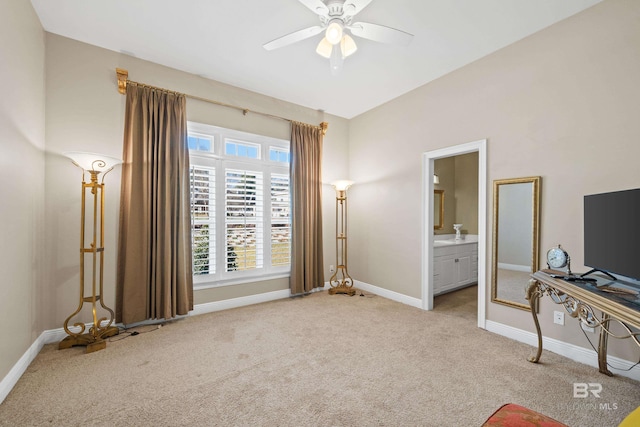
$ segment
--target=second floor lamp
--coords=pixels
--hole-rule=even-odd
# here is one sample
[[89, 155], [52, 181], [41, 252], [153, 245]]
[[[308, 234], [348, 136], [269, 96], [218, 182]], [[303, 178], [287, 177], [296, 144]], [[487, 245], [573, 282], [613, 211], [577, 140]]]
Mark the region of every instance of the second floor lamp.
[[347, 203], [347, 190], [354, 182], [344, 180], [331, 183], [336, 191], [336, 270], [329, 280], [330, 287], [328, 294], [346, 294], [351, 296], [355, 295], [356, 291], [353, 287], [353, 280], [348, 273], [347, 266]]
[[[106, 174], [123, 161], [117, 158], [98, 154], [81, 152], [69, 152], [64, 154], [71, 159], [73, 163], [83, 170], [81, 202], [80, 237], [80, 284], [78, 305], [76, 309], [64, 322], [64, 329], [68, 336], [59, 343], [59, 349], [65, 349], [74, 346], [85, 346], [88, 353], [106, 348], [106, 338], [119, 334], [119, 330], [114, 324], [114, 311], [105, 304], [103, 291], [104, 263], [104, 178]], [[80, 313], [85, 303], [90, 303], [93, 321], [87, 331], [84, 322], [75, 322], [73, 331], [69, 324], [72, 318]], [[109, 317], [101, 317], [98, 313], [99, 308], [109, 313]], [[86, 171], [90, 176], [90, 182], [85, 181]], [[90, 284], [89, 290], [85, 290], [85, 281]], [[98, 181], [101, 173], [103, 178]]]

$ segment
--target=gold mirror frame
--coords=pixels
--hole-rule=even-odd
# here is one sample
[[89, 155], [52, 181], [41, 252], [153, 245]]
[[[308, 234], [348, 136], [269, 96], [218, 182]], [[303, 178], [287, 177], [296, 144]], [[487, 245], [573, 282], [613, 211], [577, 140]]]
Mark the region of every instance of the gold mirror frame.
[[434, 192], [434, 230], [440, 230], [444, 228], [444, 190], [440, 190], [436, 189]]
[[[505, 305], [525, 310], [530, 311], [531, 309], [525, 298], [526, 289], [531, 279], [529, 276], [538, 270], [539, 260], [539, 241], [540, 191], [541, 177], [535, 175], [534, 177], [494, 180], [493, 193], [493, 236], [492, 259], [491, 302]], [[499, 270], [498, 247], [500, 228], [500, 214], [499, 210], [501, 189], [513, 184], [531, 184], [531, 246], [530, 250], [531, 256], [530, 272], [517, 272], [522, 278], [518, 277], [516, 281], [522, 292], [522, 302], [504, 298], [504, 292], [501, 292], [501, 297], [498, 296], [499, 292]], [[505, 192], [503, 199], [507, 196]]]

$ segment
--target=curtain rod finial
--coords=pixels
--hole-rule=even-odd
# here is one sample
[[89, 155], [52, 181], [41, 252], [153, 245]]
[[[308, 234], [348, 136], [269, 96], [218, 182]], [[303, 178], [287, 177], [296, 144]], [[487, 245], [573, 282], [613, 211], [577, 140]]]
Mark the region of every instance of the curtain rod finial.
[[327, 134], [326, 133], [328, 129], [329, 123], [327, 122], [321, 122], [320, 127], [321, 127], [323, 136]]
[[124, 69], [116, 68], [116, 72], [118, 83], [118, 89], [119, 93], [124, 94], [126, 94], [126, 90], [128, 77], [128, 71]]

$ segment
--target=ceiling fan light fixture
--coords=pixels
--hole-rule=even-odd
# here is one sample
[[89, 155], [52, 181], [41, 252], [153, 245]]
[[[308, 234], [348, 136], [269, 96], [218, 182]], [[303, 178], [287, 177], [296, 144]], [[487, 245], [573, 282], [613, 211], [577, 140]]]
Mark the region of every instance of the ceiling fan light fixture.
[[316, 51], [319, 55], [325, 58], [329, 59], [331, 56], [331, 54], [333, 46], [324, 36], [317, 46]]
[[407, 45], [414, 36], [404, 31], [382, 25], [364, 22], [354, 22], [353, 18], [372, 2], [372, 0], [297, 0], [320, 17], [320, 24], [289, 33], [262, 45], [267, 51], [283, 47], [315, 36], [324, 33], [324, 36], [316, 46], [316, 53], [329, 60], [331, 72], [334, 76], [339, 73], [342, 68], [344, 59], [354, 54], [359, 49], [351, 35], [378, 42]]
[[333, 45], [339, 44], [343, 37], [343, 26], [340, 20], [332, 20], [329, 24], [326, 29], [325, 36], [329, 43]]
[[354, 40], [349, 35], [345, 34], [341, 41], [341, 48], [342, 56], [346, 58], [350, 56], [357, 51], [357, 46]]

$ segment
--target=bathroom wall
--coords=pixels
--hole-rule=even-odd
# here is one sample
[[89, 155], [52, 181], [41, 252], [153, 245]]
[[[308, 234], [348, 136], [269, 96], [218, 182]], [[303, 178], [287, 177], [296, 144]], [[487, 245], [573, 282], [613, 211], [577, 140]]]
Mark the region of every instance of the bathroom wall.
[[454, 233], [453, 223], [463, 223], [462, 234], [478, 234], [478, 152], [472, 153], [434, 160], [434, 166], [435, 174], [439, 176], [440, 184], [435, 184], [433, 188], [444, 190], [445, 208], [443, 229], [433, 231], [437, 235]]

